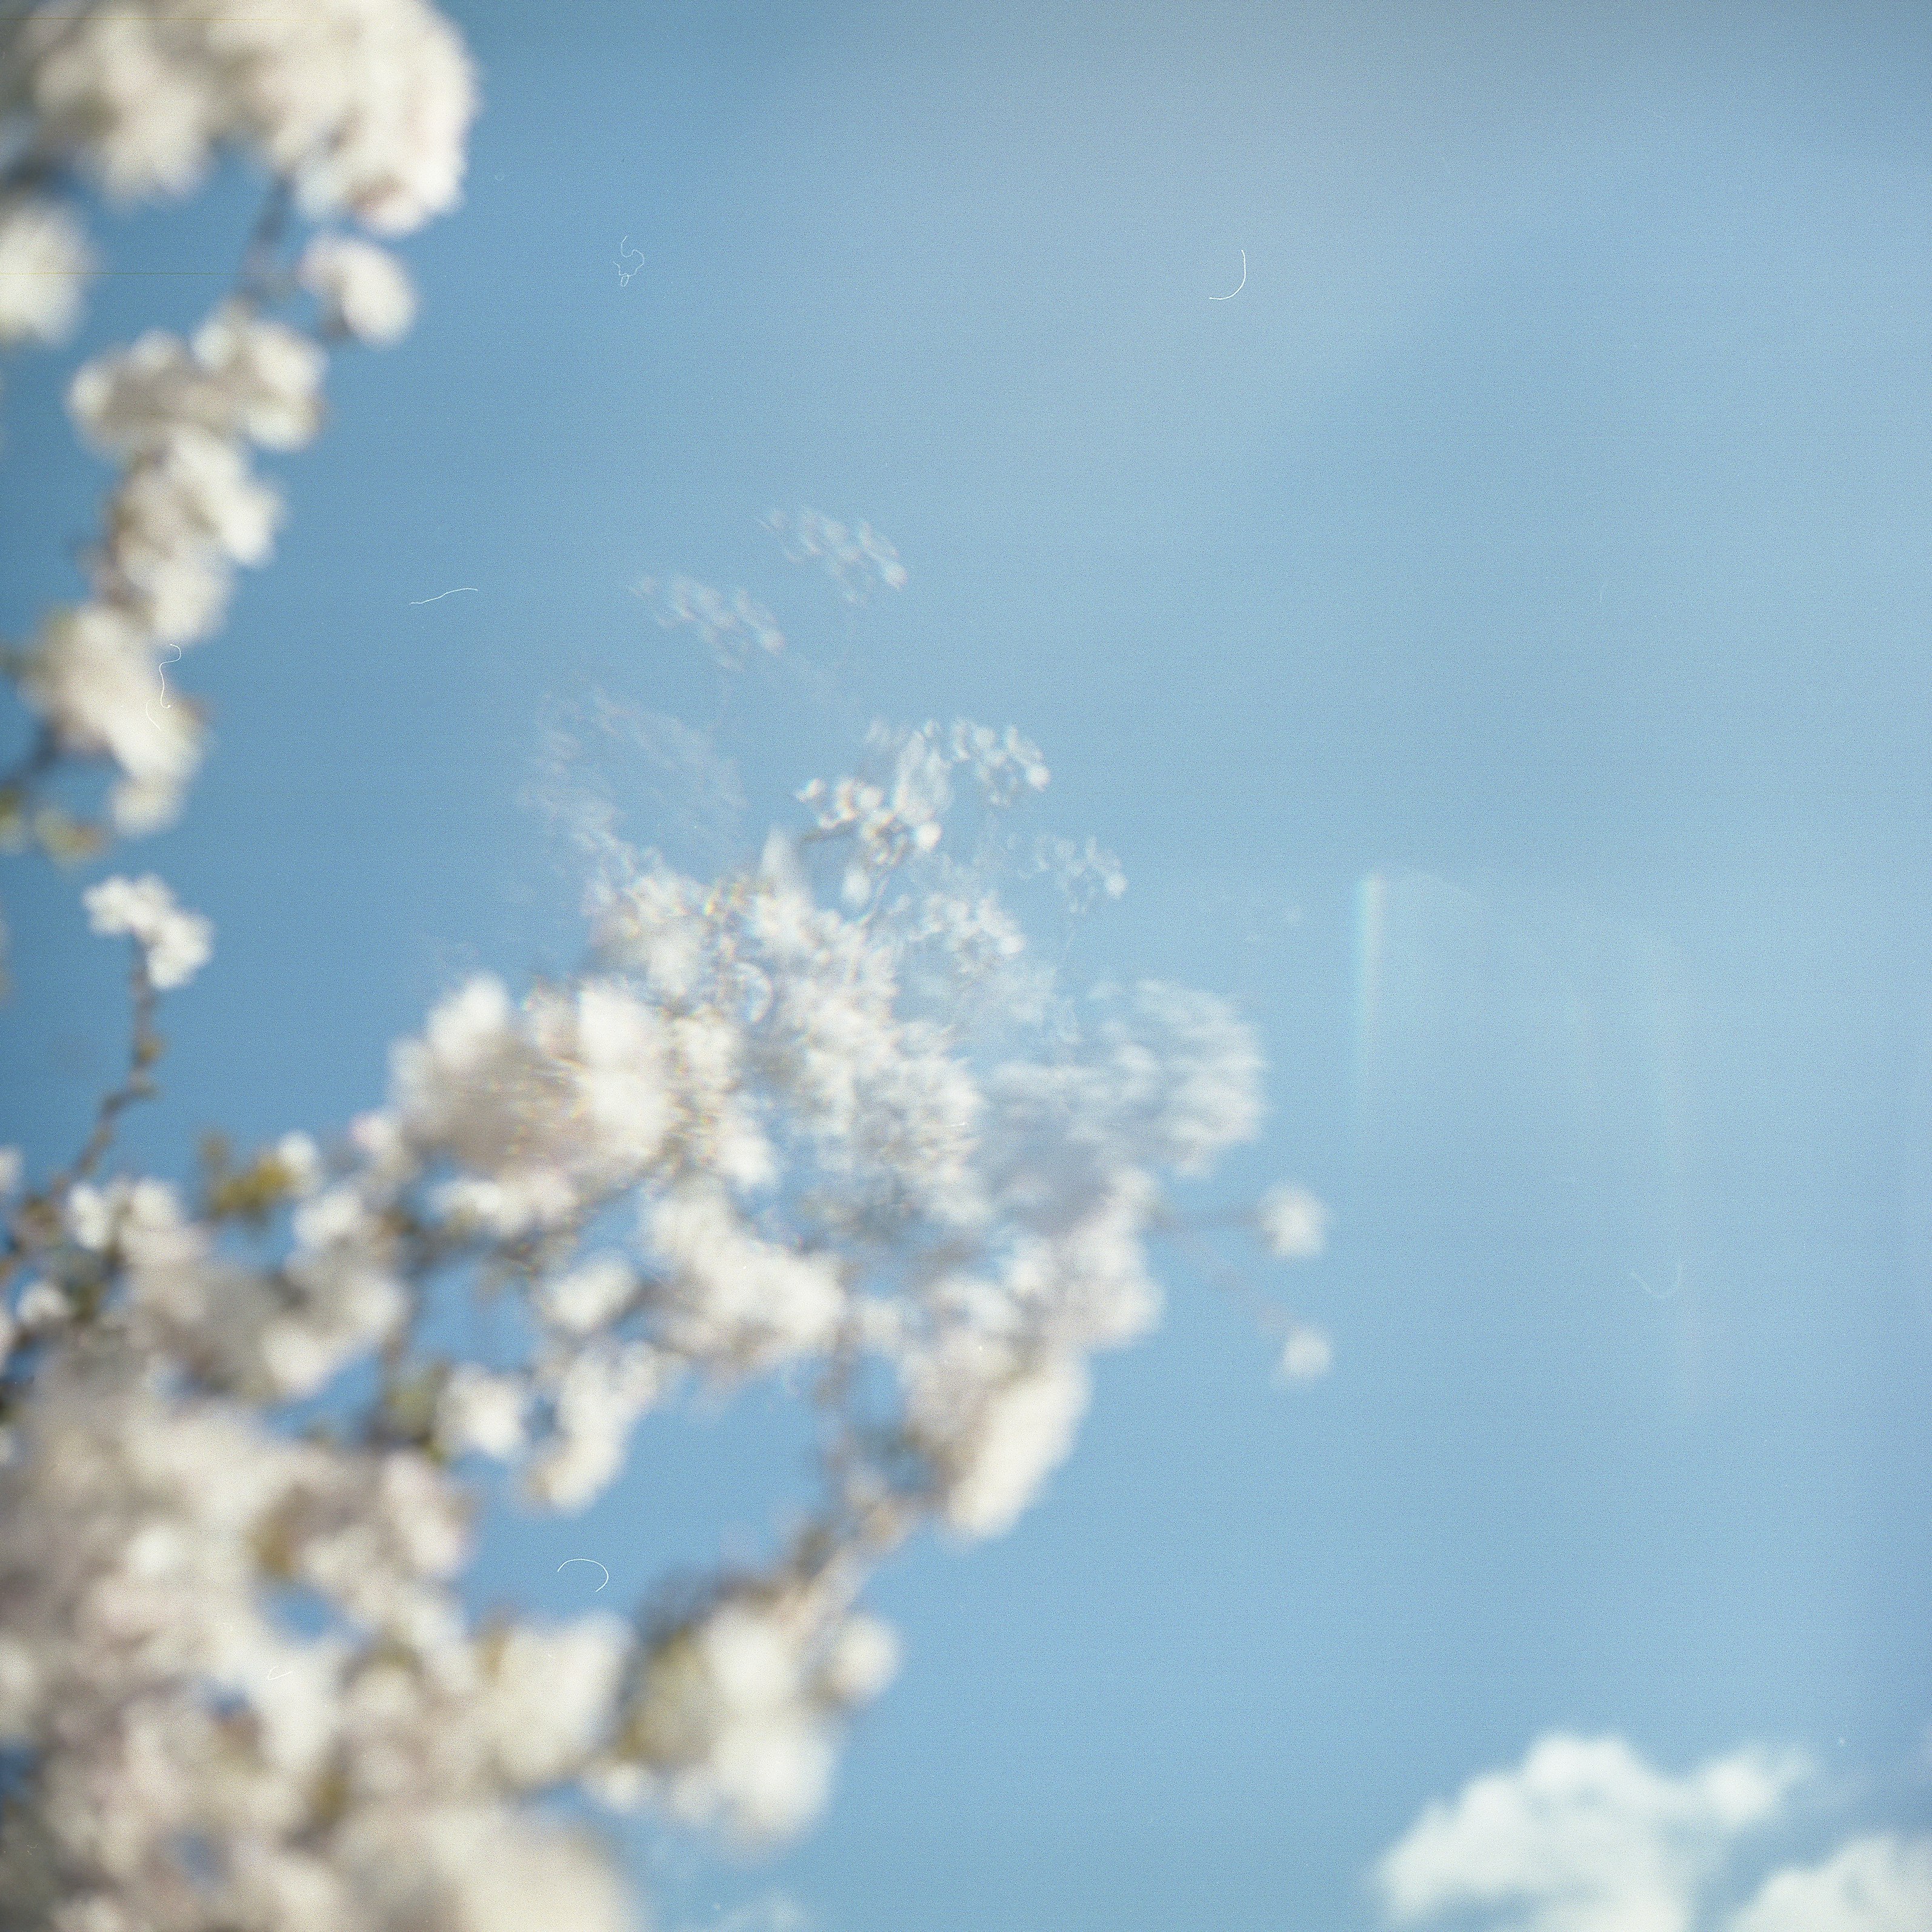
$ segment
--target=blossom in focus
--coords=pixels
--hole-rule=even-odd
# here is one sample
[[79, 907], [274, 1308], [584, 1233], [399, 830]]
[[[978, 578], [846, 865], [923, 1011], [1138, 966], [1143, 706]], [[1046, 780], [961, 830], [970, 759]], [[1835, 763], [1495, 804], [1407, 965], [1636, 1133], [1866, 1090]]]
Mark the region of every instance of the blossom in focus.
[[143, 948], [148, 977], [156, 988], [166, 990], [184, 985], [212, 956], [213, 928], [207, 918], [176, 907], [169, 886], [156, 875], [148, 874], [136, 881], [117, 875], [91, 887], [82, 896], [93, 931], [103, 935], [128, 934]]

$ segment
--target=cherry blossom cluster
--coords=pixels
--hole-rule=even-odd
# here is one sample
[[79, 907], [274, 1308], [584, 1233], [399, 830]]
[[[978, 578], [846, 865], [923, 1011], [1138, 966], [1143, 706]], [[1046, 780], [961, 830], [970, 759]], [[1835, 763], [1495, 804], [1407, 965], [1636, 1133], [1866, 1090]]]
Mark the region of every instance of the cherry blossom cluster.
[[[322, 335], [392, 344], [411, 326], [415, 298], [400, 263], [375, 244], [332, 231], [315, 233], [289, 269], [272, 264], [287, 199], [312, 220], [348, 218], [385, 236], [405, 234], [457, 202], [476, 88], [459, 35], [424, 0], [318, 0], [300, 8], [235, 7], [200, 0], [81, 0], [28, 10], [0, 29], [0, 343], [58, 341], [73, 327], [94, 256], [64, 189], [91, 181], [118, 200], [178, 195], [193, 188], [224, 146], [250, 152], [278, 183], [242, 286], [187, 340], [158, 330], [87, 363], [72, 382], [69, 406], [84, 436], [122, 466], [90, 562], [91, 598], [49, 612], [10, 668], [54, 756], [108, 759], [120, 775], [110, 800], [115, 830], [137, 834], [170, 823], [202, 754], [202, 727], [193, 707], [170, 696], [158, 657], [205, 639], [221, 625], [236, 567], [266, 561], [282, 514], [278, 496], [251, 472], [249, 449], [301, 448], [319, 429], [325, 352], [309, 335], [261, 313], [267, 303], [307, 291]], [[34, 824], [50, 851], [69, 821], [45, 813]]]
[[[120, 1112], [154, 1092], [157, 1002], [207, 964], [213, 933], [157, 876], [108, 878], [84, 896], [93, 929], [129, 944], [134, 1012], [128, 1070], [72, 1162], [41, 1174], [0, 1149], [0, 1924], [68, 1932], [617, 1932], [632, 1914], [604, 1849], [549, 1801], [570, 1792], [764, 1843], [800, 1830], [826, 1803], [844, 1725], [894, 1676], [897, 1640], [860, 1602], [875, 1568], [922, 1528], [981, 1540], [1008, 1529], [1070, 1452], [1089, 1398], [1090, 1358], [1147, 1333], [1160, 1312], [1150, 1243], [1177, 1222], [1168, 1190], [1257, 1131], [1262, 1064], [1250, 1031], [1222, 1001], [1155, 982], [1071, 998], [1003, 898], [988, 822], [1047, 787], [1040, 749], [1019, 734], [964, 723], [873, 731], [857, 771], [803, 789], [808, 818], [710, 878], [632, 850], [600, 812], [582, 969], [521, 993], [484, 974], [453, 989], [392, 1052], [387, 1096], [329, 1148], [296, 1131], [242, 1160], [212, 1139], [196, 1184], [104, 1171]], [[56, 340], [74, 322], [92, 250], [64, 193], [84, 179], [121, 198], [184, 193], [225, 146], [250, 151], [278, 183], [237, 290], [187, 337], [156, 331], [82, 368], [68, 399], [85, 436], [119, 465], [82, 602], [51, 612], [8, 666], [44, 728], [23, 778], [0, 778], [0, 839], [26, 819], [28, 783], [65, 755], [111, 760], [118, 830], [166, 823], [202, 754], [200, 721], [160, 668], [220, 626], [236, 568], [266, 560], [282, 514], [250, 452], [302, 447], [320, 426], [324, 349], [266, 308], [305, 292], [320, 335], [392, 342], [410, 327], [415, 298], [400, 265], [374, 243], [328, 230], [276, 266], [286, 208], [394, 236], [454, 204], [475, 88], [458, 36], [423, 0], [75, 0], [0, 24], [0, 343]], [[472, 1619], [459, 1593], [486, 1489], [506, 1475], [532, 1508], [580, 1511], [618, 1480], [647, 1412], [763, 1378], [803, 1396], [818, 1431], [819, 1497], [771, 1556], [617, 1617]], [[771, 526], [854, 604], [907, 579], [891, 544], [806, 510]], [[784, 642], [762, 606], [676, 578], [660, 610], [727, 657]], [[1238, 1220], [1282, 1258], [1318, 1252], [1326, 1223], [1312, 1196], [1285, 1189]], [[488, 1303], [511, 1317], [488, 1350], [454, 1348], [450, 1311]], [[1112, 893], [1119, 867], [1090, 840], [1053, 864]], [[1283, 1372], [1325, 1368], [1326, 1340], [1295, 1329]], [[49, 851], [80, 850], [44, 806], [31, 822]]]
[[455, 205], [460, 188], [466, 130], [474, 110], [474, 82], [460, 35], [425, 0], [313, 0], [302, 7], [248, 6], [208, 0], [65, 0], [31, 10], [15, 24], [0, 70], [0, 113], [27, 125], [15, 138], [29, 161], [78, 164], [118, 200], [179, 196], [195, 187], [223, 144], [245, 146], [292, 187], [304, 213], [316, 219], [347, 215], [382, 235], [405, 234]]
[[[847, 904], [845, 849], [881, 844], [860, 818], [775, 832], [755, 861], [704, 880], [634, 854], [596, 882], [584, 970], [518, 999], [487, 975], [457, 988], [393, 1054], [389, 1096], [328, 1157], [299, 1134], [208, 1180], [198, 1206], [154, 1179], [41, 1190], [16, 1215], [0, 1511], [0, 1736], [38, 1767], [0, 1840], [0, 1888], [54, 1886], [66, 1927], [385, 1927], [400, 1895], [454, 1928], [496, 1924], [467, 1861], [500, 1830], [512, 1899], [559, 1888], [546, 1922], [602, 1928], [619, 1896], [586, 1848], [522, 1809], [530, 1796], [563, 1785], [758, 1842], [797, 1830], [826, 1801], [842, 1720], [890, 1679], [897, 1646], [857, 1600], [870, 1570], [923, 1524], [982, 1539], [1010, 1527], [1069, 1451], [1089, 1396], [1088, 1358], [1146, 1333], [1161, 1305], [1148, 1255], [1170, 1176], [1200, 1174], [1258, 1124], [1261, 1060], [1249, 1031], [1222, 1002], [1164, 984], [991, 1006], [964, 997], [1026, 953], [1024, 932], [945, 846], [946, 801], [921, 794], [920, 836], [889, 842], [892, 892]], [[680, 1394], [785, 1371], [820, 1420], [823, 1498], [815, 1515], [761, 1570], [727, 1573], [634, 1631], [611, 1619], [469, 1630], [452, 1589], [468, 1552], [470, 1465], [506, 1464], [537, 1507], [581, 1510], [620, 1474], [637, 1420]], [[531, 1343], [512, 1358], [458, 1359], [420, 1340], [425, 1310], [447, 1292], [519, 1297]], [[127, 932], [170, 980], [206, 940], [153, 881], [116, 881], [89, 901], [102, 930]], [[915, 772], [981, 762], [995, 808], [1004, 764], [978, 731], [925, 728], [872, 741]], [[1280, 1196], [1257, 1210], [1257, 1228], [1283, 1252], [1308, 1252], [1312, 1198]], [[277, 1610], [278, 1589], [328, 1612], [301, 1636]], [[251, 1255], [238, 1228], [285, 1224], [279, 1255]], [[332, 1421], [299, 1439], [280, 1420], [297, 1402]], [[1002, 758], [1044, 772], [1034, 747], [1001, 736]]]
[[632, 586], [634, 593], [654, 605], [658, 620], [665, 628], [692, 626], [720, 664], [733, 667], [742, 661], [746, 646], [752, 645], [773, 656], [784, 650], [786, 640], [772, 614], [741, 587], [728, 595], [692, 578], [677, 575], [661, 586], [657, 580], [646, 576]]
[[863, 519], [853, 528], [808, 507], [792, 514], [775, 510], [764, 520], [765, 526], [779, 537], [787, 559], [794, 562], [816, 562], [823, 566], [844, 602], [854, 606], [867, 602], [875, 588], [903, 589], [909, 578], [894, 546]]

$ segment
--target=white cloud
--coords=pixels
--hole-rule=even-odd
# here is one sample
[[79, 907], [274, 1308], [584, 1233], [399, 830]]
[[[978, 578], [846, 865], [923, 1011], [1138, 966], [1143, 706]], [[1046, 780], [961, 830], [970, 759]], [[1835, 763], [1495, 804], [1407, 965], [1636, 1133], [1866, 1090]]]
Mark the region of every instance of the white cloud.
[[1932, 1837], [1906, 1840], [1885, 1834], [1850, 1840], [1817, 1867], [1780, 1870], [1766, 1881], [1750, 1905], [1731, 1920], [1728, 1932], [1924, 1932], [1932, 1925]]
[[[1378, 1863], [1373, 1877], [1384, 1908], [1397, 1924], [1415, 1924], [1452, 1911], [1491, 1907], [1498, 1932], [1692, 1932], [1700, 1892], [1738, 1834], [1772, 1820], [1808, 1768], [1802, 1757], [1744, 1749], [1677, 1778], [1652, 1770], [1620, 1738], [1585, 1739], [1555, 1734], [1538, 1741], [1518, 1770], [1487, 1774], [1470, 1782], [1453, 1803], [1435, 1802]], [[1749, 1932], [1784, 1932], [1785, 1921], [1772, 1921]]]

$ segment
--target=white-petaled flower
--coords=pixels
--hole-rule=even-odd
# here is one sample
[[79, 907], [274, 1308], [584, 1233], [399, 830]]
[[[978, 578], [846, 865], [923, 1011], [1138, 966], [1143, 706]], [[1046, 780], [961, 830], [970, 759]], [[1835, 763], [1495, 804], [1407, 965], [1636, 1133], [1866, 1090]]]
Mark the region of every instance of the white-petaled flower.
[[390, 252], [372, 244], [337, 235], [323, 234], [310, 241], [297, 269], [300, 281], [320, 300], [326, 325], [374, 345], [386, 346], [398, 340], [410, 330], [416, 314], [416, 296], [406, 270]]
[[662, 1324], [671, 1346], [695, 1362], [722, 1369], [765, 1367], [823, 1346], [832, 1336], [844, 1312], [844, 1299], [836, 1266], [826, 1257], [801, 1254], [758, 1238], [734, 1211], [722, 1190], [696, 1187], [680, 1191], [646, 1210], [646, 1237], [668, 1270]]
[[600, 1337], [573, 1355], [544, 1363], [538, 1383], [550, 1397], [554, 1412], [554, 1432], [532, 1461], [524, 1478], [527, 1493], [552, 1508], [572, 1512], [586, 1507], [613, 1480], [622, 1467], [631, 1430], [637, 1420], [665, 1394], [674, 1380], [674, 1364], [664, 1352], [646, 1342], [617, 1343]]
[[454, 1455], [473, 1450], [504, 1461], [516, 1455], [525, 1444], [524, 1412], [528, 1400], [528, 1388], [520, 1377], [493, 1374], [469, 1364], [458, 1367], [446, 1382], [438, 1400], [436, 1425], [438, 1443]]
[[1325, 1206], [1315, 1195], [1299, 1186], [1282, 1184], [1269, 1190], [1256, 1205], [1256, 1222], [1264, 1244], [1276, 1256], [1290, 1259], [1318, 1258], [1325, 1250], [1328, 1214]]
[[44, 1332], [66, 1323], [72, 1311], [67, 1297], [50, 1283], [41, 1280], [28, 1283], [20, 1292], [14, 1310], [14, 1318], [22, 1331], [31, 1334]]
[[315, 1193], [326, 1177], [322, 1159], [314, 1139], [305, 1132], [292, 1132], [282, 1136], [275, 1144], [273, 1157], [282, 1172], [289, 1192], [299, 1199]]
[[821, 1682], [828, 1696], [838, 1705], [856, 1706], [872, 1702], [889, 1685], [898, 1672], [900, 1659], [898, 1640], [891, 1628], [878, 1618], [856, 1612], [847, 1618], [834, 1638], [821, 1673]]
[[786, 640], [772, 614], [741, 587], [728, 595], [688, 577], [677, 576], [662, 587], [654, 578], [644, 578], [632, 586], [634, 594], [655, 604], [659, 625], [667, 628], [692, 626], [719, 662], [729, 667], [742, 662], [742, 645], [752, 643], [772, 656], [784, 650]]
[[637, 1281], [629, 1266], [619, 1256], [607, 1255], [593, 1257], [577, 1269], [545, 1282], [539, 1296], [539, 1305], [545, 1319], [559, 1328], [574, 1335], [586, 1335], [606, 1324], [630, 1302], [637, 1290]]
[[116, 1184], [104, 1190], [83, 1181], [70, 1188], [63, 1206], [63, 1221], [68, 1235], [81, 1247], [97, 1253], [105, 1250], [112, 1239], [115, 1228], [128, 1192], [124, 1184]]
[[893, 544], [862, 519], [854, 530], [808, 507], [793, 514], [774, 511], [765, 520], [765, 525], [779, 537], [788, 560], [820, 562], [846, 602], [856, 604], [866, 602], [875, 584], [896, 590], [904, 587], [908, 575]]
[[832, 1761], [832, 1734], [818, 1699], [812, 1652], [820, 1636], [820, 1619], [808, 1600], [728, 1597], [700, 1620], [670, 1635], [652, 1654], [626, 1732], [632, 1747], [660, 1778], [670, 1810], [691, 1824], [719, 1824], [754, 1845], [796, 1832], [821, 1810], [829, 1790]]
[[1328, 1336], [1322, 1331], [1312, 1327], [1297, 1325], [1289, 1332], [1278, 1362], [1277, 1373], [1282, 1380], [1299, 1382], [1319, 1379], [1330, 1371], [1333, 1364], [1333, 1348]]
[[222, 386], [233, 409], [238, 427], [254, 441], [268, 448], [300, 448], [312, 439], [321, 422], [320, 386], [327, 356], [310, 338], [280, 322], [256, 317], [243, 303], [231, 302], [215, 312], [192, 339], [195, 358]]
[[119, 875], [100, 882], [82, 895], [93, 931], [104, 935], [131, 935], [143, 948], [148, 976], [156, 988], [166, 990], [184, 985], [212, 956], [213, 927], [207, 918], [176, 907], [170, 889], [157, 875], [148, 874], [136, 881]]
[[586, 1616], [554, 1631], [523, 1626], [512, 1629], [498, 1642], [486, 1646], [485, 1677], [474, 1702], [474, 1718], [492, 1755], [509, 1782], [518, 1789], [536, 1789], [568, 1775], [598, 1741], [611, 1716], [613, 1698], [632, 1643], [625, 1622], [614, 1615]]
[[65, 339], [78, 318], [87, 277], [96, 265], [80, 225], [64, 207], [38, 196], [0, 196], [0, 345], [30, 340], [52, 344]]
[[1050, 1472], [1065, 1459], [1089, 1399], [1089, 1382], [1084, 1364], [1076, 1358], [1052, 1358], [1013, 1367], [1011, 1348], [995, 1336], [968, 1330], [955, 1334], [941, 1347], [915, 1357], [907, 1366], [908, 1418], [915, 1439], [935, 1463], [941, 1475], [944, 1515], [950, 1528], [969, 1538], [985, 1539], [1004, 1534], [1027, 1509]]
[[116, 198], [184, 193], [199, 180], [219, 129], [219, 104], [199, 65], [159, 7], [89, 8], [76, 19], [66, 10], [39, 10], [28, 15], [19, 31], [19, 46], [30, 63], [31, 98], [45, 140], [82, 155]]
[[380, 233], [404, 233], [456, 203], [464, 167], [465, 136], [476, 106], [474, 82], [460, 35], [423, 0], [316, 0], [300, 10], [211, 7], [188, 0], [120, 0], [114, 5], [38, 10], [17, 28], [18, 50], [41, 145], [83, 160], [118, 198], [182, 194], [200, 178], [218, 142], [245, 140], [294, 187], [303, 212], [314, 218], [350, 212]]
[[278, 496], [252, 476], [242, 448], [224, 437], [190, 424], [142, 451], [135, 459], [107, 505], [106, 534], [96, 566], [96, 588], [102, 596], [139, 614], [152, 638], [164, 644], [187, 644], [206, 636], [218, 626], [226, 608], [234, 563], [258, 564], [266, 560], [282, 509]]
[[202, 734], [194, 713], [184, 702], [170, 702], [157, 674], [154, 658], [141, 627], [127, 614], [100, 603], [54, 610], [44, 621], [23, 672], [21, 689], [29, 706], [55, 728], [64, 746], [80, 754], [107, 753], [127, 776], [112, 797], [115, 820], [124, 830], [150, 830], [169, 820], [177, 807], [181, 790], [200, 762]]

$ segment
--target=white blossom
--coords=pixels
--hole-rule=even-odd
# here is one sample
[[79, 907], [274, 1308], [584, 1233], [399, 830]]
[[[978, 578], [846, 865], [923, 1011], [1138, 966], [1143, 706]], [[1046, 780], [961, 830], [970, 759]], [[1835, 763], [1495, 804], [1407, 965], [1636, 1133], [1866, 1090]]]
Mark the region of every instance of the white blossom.
[[1312, 1258], [1321, 1256], [1326, 1245], [1328, 1210], [1318, 1198], [1304, 1188], [1284, 1184], [1269, 1190], [1258, 1204], [1255, 1214], [1263, 1242], [1270, 1252], [1285, 1259]]
[[1317, 1380], [1330, 1372], [1333, 1362], [1333, 1346], [1328, 1337], [1318, 1329], [1298, 1324], [1289, 1331], [1278, 1362], [1278, 1373], [1283, 1380], [1296, 1382]]
[[1849, 1840], [1816, 1866], [1785, 1868], [1771, 1875], [1748, 1906], [1730, 1921], [1726, 1932], [1918, 1932], [1932, 1921], [1932, 1837], [1905, 1838], [1876, 1833]]
[[602, 1339], [573, 1354], [546, 1362], [538, 1372], [538, 1387], [548, 1394], [554, 1408], [554, 1431], [530, 1463], [525, 1482], [527, 1493], [550, 1507], [572, 1512], [586, 1508], [614, 1478], [621, 1468], [633, 1424], [668, 1391], [676, 1364], [665, 1352], [645, 1342], [620, 1343]]
[[207, 371], [212, 392], [232, 422], [234, 430], [265, 447], [285, 449], [302, 447], [313, 437], [321, 422], [320, 385], [327, 357], [309, 338], [283, 324], [256, 316], [243, 303], [230, 302], [217, 310], [197, 332], [192, 343], [195, 360]]
[[633, 592], [654, 606], [659, 624], [665, 628], [693, 626], [718, 662], [730, 667], [742, 662], [743, 645], [753, 644], [771, 656], [784, 650], [787, 641], [772, 614], [741, 586], [728, 595], [688, 577], [676, 576], [662, 587], [655, 578], [644, 577], [632, 586]]
[[890, 1675], [890, 1634], [867, 1618], [856, 1627], [810, 1592], [728, 1596], [701, 1618], [678, 1630], [656, 1649], [628, 1723], [630, 1741], [644, 1762], [654, 1768], [671, 1812], [694, 1823], [718, 1822], [752, 1843], [789, 1835], [819, 1812], [828, 1792], [834, 1756], [830, 1720], [837, 1711], [881, 1689]]
[[529, 1390], [520, 1377], [494, 1374], [466, 1363], [453, 1372], [439, 1396], [436, 1419], [436, 1438], [449, 1453], [458, 1455], [472, 1450], [501, 1460], [507, 1460], [522, 1448], [525, 1442], [524, 1412]]
[[909, 579], [894, 545], [862, 519], [852, 529], [808, 507], [793, 514], [774, 510], [765, 520], [765, 526], [779, 537], [790, 560], [819, 562], [833, 580], [842, 599], [854, 605], [866, 602], [875, 584], [893, 590], [902, 590]]
[[383, 248], [351, 238], [326, 233], [316, 237], [305, 250], [297, 272], [302, 284], [318, 297], [327, 326], [380, 346], [392, 344], [408, 332], [415, 317], [416, 298], [408, 275], [395, 257]]
[[158, 988], [170, 989], [185, 984], [212, 956], [213, 928], [206, 917], [177, 908], [168, 886], [152, 873], [135, 880], [116, 875], [89, 889], [82, 896], [93, 931], [103, 935], [129, 934], [143, 948], [148, 977]]
[[827, 1694], [840, 1705], [857, 1705], [872, 1702], [898, 1675], [901, 1649], [895, 1632], [882, 1621], [860, 1612], [847, 1618], [832, 1643], [820, 1676]]
[[56, 1328], [68, 1321], [71, 1312], [67, 1298], [52, 1284], [43, 1280], [28, 1282], [20, 1292], [14, 1309], [14, 1318], [21, 1331], [30, 1334]]
[[92, 604], [52, 611], [44, 621], [22, 675], [22, 694], [71, 748], [82, 753], [106, 752], [126, 775], [113, 794], [114, 818], [124, 831], [153, 830], [173, 817], [182, 788], [200, 762], [202, 734], [186, 703], [168, 703], [142, 628], [126, 614], [106, 605]]
[[464, 138], [476, 102], [469, 64], [455, 30], [422, 0], [318, 0], [302, 10], [210, 7], [198, 0], [100, 0], [93, 6], [41, 10], [20, 29], [40, 145], [83, 158], [112, 194], [125, 197], [178, 194], [196, 183], [216, 143], [245, 140], [293, 183], [304, 211], [314, 217], [350, 212], [380, 233], [402, 233], [455, 204], [463, 172]]
[[77, 221], [61, 206], [36, 196], [0, 196], [0, 346], [30, 340], [51, 344], [64, 340], [78, 319], [86, 278], [96, 264]]
[[628, 1263], [619, 1255], [605, 1254], [591, 1257], [580, 1266], [545, 1283], [539, 1297], [539, 1307], [545, 1318], [558, 1328], [574, 1335], [590, 1334], [604, 1325], [630, 1303], [638, 1290], [637, 1280]]
[[273, 1155], [290, 1192], [299, 1198], [316, 1192], [325, 1177], [322, 1156], [313, 1138], [305, 1132], [292, 1132], [284, 1136], [275, 1143]]

